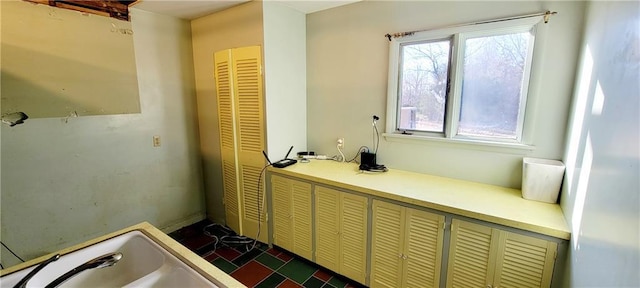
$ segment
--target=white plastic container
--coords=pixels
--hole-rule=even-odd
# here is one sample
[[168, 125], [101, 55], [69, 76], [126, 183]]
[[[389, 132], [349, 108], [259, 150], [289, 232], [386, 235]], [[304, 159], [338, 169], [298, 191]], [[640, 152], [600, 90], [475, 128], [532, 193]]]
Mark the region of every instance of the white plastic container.
[[524, 157], [523, 162], [522, 191], [522, 197], [526, 199], [550, 203], [556, 203], [562, 182], [565, 169], [565, 165], [561, 161], [535, 158], [530, 158]]

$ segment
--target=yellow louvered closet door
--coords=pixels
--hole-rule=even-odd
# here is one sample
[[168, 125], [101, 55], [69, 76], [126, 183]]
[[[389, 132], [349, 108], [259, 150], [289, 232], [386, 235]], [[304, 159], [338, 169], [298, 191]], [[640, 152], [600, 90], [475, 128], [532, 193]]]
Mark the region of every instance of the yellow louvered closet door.
[[409, 208], [406, 208], [406, 237], [404, 253], [405, 255], [405, 270], [403, 276], [402, 287], [439, 287], [440, 278], [444, 234], [443, 226], [445, 221], [444, 216]]
[[492, 246], [496, 245], [497, 234], [492, 228], [481, 225], [453, 219], [451, 226], [451, 234], [449, 260], [447, 274], [447, 287], [458, 287], [462, 288], [473, 287], [486, 287], [492, 283], [493, 267], [491, 264], [495, 262], [495, 247], [492, 251]]
[[235, 104], [237, 153], [240, 190], [242, 205], [241, 216], [242, 230], [241, 234], [253, 238], [257, 236], [259, 224], [261, 231], [258, 240], [266, 243], [268, 237], [266, 221], [266, 207], [263, 200], [264, 194], [264, 178], [261, 179], [260, 188], [258, 192], [258, 182], [260, 174], [265, 162], [262, 152], [265, 147], [265, 128], [263, 102], [263, 83], [261, 71], [261, 48], [257, 46], [252, 46], [232, 49], [232, 61], [234, 77], [234, 100]]
[[221, 150], [224, 173], [224, 190], [225, 212], [227, 219], [227, 224], [238, 233], [255, 239], [260, 228], [259, 241], [267, 242], [266, 209], [264, 202], [264, 177], [258, 185], [259, 176], [265, 162], [262, 154], [265, 144], [265, 131], [263, 89], [261, 48], [257, 46], [251, 46], [215, 52], [215, 62], [216, 90], [218, 94]]
[[366, 280], [366, 270], [367, 256], [366, 252], [367, 242], [367, 233], [368, 217], [367, 219], [368, 200], [366, 197], [345, 193], [341, 193], [340, 214], [341, 214], [340, 227], [340, 268], [339, 272], [343, 275], [364, 284]]
[[496, 274], [494, 278], [494, 287], [516, 287], [520, 288], [535, 287], [550, 287], [553, 273], [553, 266], [555, 259], [557, 248], [557, 243], [504, 231], [502, 231], [500, 239], [499, 251], [496, 264]]
[[238, 182], [236, 164], [235, 120], [234, 111], [233, 88], [231, 60], [231, 50], [225, 50], [214, 53], [214, 72], [216, 83], [216, 88], [218, 107], [218, 119], [220, 135], [221, 156], [223, 172], [223, 195], [226, 223], [230, 228], [239, 233], [241, 232], [240, 215], [240, 194], [238, 188]]
[[371, 261], [371, 275], [370, 284], [371, 288], [382, 287], [392, 288], [401, 287], [403, 271], [403, 260], [405, 221], [405, 211], [404, 207], [376, 200], [374, 200], [372, 206], [372, 232]]

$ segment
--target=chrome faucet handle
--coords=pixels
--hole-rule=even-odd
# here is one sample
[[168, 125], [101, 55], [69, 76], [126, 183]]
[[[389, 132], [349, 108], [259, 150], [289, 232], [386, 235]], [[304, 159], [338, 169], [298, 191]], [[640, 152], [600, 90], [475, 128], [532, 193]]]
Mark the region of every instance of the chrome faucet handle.
[[14, 288], [22, 288], [26, 287], [27, 282], [42, 269], [49, 264], [53, 262], [58, 260], [60, 258], [60, 254], [55, 254], [55, 255], [51, 257], [43, 262], [42, 262], [35, 268], [24, 277], [17, 283], [12, 287]]
[[57, 287], [71, 278], [86, 270], [90, 269], [99, 268], [110, 267], [114, 265], [123, 257], [123, 253], [109, 253], [88, 261], [72, 269], [45, 286], [45, 288], [52, 288]]

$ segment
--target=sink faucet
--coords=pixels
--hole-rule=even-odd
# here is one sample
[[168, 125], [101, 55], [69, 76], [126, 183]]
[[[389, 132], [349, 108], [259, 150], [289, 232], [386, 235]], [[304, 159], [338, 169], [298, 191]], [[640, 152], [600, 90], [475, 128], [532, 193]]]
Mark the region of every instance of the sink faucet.
[[41, 263], [24, 277], [17, 283], [12, 287], [15, 288], [22, 288], [26, 287], [27, 282], [37, 273], [46, 266], [51, 263], [58, 260], [60, 258], [60, 254], [56, 254], [45, 261]]
[[82, 272], [89, 269], [110, 267], [116, 264], [122, 257], [122, 253], [110, 253], [98, 257], [88, 261], [72, 269], [45, 286], [45, 288], [52, 288], [56, 287], [60, 285], [66, 281]]

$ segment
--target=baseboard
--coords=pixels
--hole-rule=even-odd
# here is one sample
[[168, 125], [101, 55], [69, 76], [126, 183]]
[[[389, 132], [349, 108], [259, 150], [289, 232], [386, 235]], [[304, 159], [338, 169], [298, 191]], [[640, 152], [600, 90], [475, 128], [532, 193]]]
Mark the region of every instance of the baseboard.
[[175, 231], [183, 227], [196, 223], [205, 219], [207, 214], [203, 213], [197, 213], [195, 214], [190, 216], [180, 221], [170, 225], [162, 228], [158, 227], [161, 231], [167, 234]]

